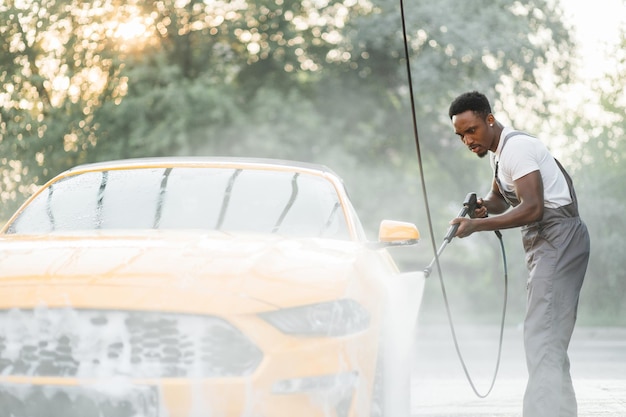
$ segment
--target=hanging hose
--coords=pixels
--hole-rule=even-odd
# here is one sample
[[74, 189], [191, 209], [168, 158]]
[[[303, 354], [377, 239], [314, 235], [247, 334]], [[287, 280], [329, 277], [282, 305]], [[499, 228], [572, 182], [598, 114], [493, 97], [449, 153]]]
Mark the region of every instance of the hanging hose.
[[422, 156], [419, 141], [419, 137], [416, 118], [416, 111], [410, 64], [408, 42], [406, 31], [406, 23], [403, 0], [400, 0], [401, 17], [408, 82], [412, 117], [413, 131], [416, 147], [422, 190], [423, 193], [432, 247], [435, 253], [434, 262], [437, 268], [449, 324], [451, 331], [456, 351], [464, 371], [466, 377], [471, 387], [476, 395], [481, 398], [487, 397], [493, 389], [499, 368], [503, 341], [504, 325], [506, 314], [508, 287], [508, 272], [507, 268], [506, 255], [501, 233], [496, 231], [501, 246], [504, 268], [504, 299], [500, 330], [498, 351], [494, 374], [488, 391], [484, 394], [479, 393], [470, 375], [460, 350], [453, 322], [444, 282], [439, 261], [439, 255], [436, 246], [433, 229], [423, 169]]

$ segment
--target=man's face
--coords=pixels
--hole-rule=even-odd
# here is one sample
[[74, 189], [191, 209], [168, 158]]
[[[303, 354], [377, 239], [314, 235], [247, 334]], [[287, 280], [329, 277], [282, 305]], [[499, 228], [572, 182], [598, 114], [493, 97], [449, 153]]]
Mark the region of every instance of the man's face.
[[469, 110], [452, 117], [452, 122], [456, 134], [460, 137], [464, 144], [471, 151], [481, 158], [485, 156], [489, 150], [495, 151], [495, 132], [488, 123], [493, 124], [495, 120], [491, 114], [485, 118]]

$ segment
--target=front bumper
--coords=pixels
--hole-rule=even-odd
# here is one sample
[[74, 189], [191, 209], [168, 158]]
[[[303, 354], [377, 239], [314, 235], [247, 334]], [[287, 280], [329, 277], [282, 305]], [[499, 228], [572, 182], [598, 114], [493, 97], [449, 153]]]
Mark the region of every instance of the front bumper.
[[372, 329], [343, 338], [303, 338], [291, 337], [278, 333], [268, 334], [271, 328], [260, 329], [262, 322], [256, 322], [256, 332], [264, 334], [258, 341], [264, 357], [253, 373], [244, 376], [208, 377], [190, 377], [130, 378], [110, 376], [81, 378], [77, 376], [0, 375], [0, 417], [187, 417], [352, 417], [369, 415], [369, 410], [377, 356], [377, 336]]

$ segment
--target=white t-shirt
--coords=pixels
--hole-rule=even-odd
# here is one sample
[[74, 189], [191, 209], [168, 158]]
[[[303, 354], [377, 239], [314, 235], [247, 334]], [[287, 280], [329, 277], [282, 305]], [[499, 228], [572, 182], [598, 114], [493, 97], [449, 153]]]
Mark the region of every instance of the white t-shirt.
[[503, 189], [510, 192], [514, 191], [514, 181], [536, 170], [540, 170], [544, 189], [544, 207], [555, 208], [566, 205], [572, 202], [568, 185], [566, 179], [546, 147], [539, 139], [522, 133], [509, 137], [503, 150], [505, 136], [514, 130], [510, 127], [505, 127], [501, 134], [499, 143], [495, 153], [491, 153], [491, 163], [494, 170], [496, 161], [499, 161], [498, 168], [498, 176]]

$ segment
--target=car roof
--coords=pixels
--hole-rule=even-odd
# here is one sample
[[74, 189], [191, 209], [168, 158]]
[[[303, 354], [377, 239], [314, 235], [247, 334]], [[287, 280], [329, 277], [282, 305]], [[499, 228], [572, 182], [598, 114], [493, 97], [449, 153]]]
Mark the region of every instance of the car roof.
[[333, 170], [323, 164], [282, 159], [247, 157], [209, 156], [165, 156], [161, 157], [149, 157], [122, 159], [90, 163], [78, 165], [67, 170], [67, 174], [74, 171], [108, 169], [119, 169], [150, 165], [162, 166], [166, 165], [183, 166], [216, 165], [222, 165], [226, 166], [235, 165], [243, 165], [252, 167], [273, 166], [280, 166], [286, 168], [313, 170], [338, 176]]

